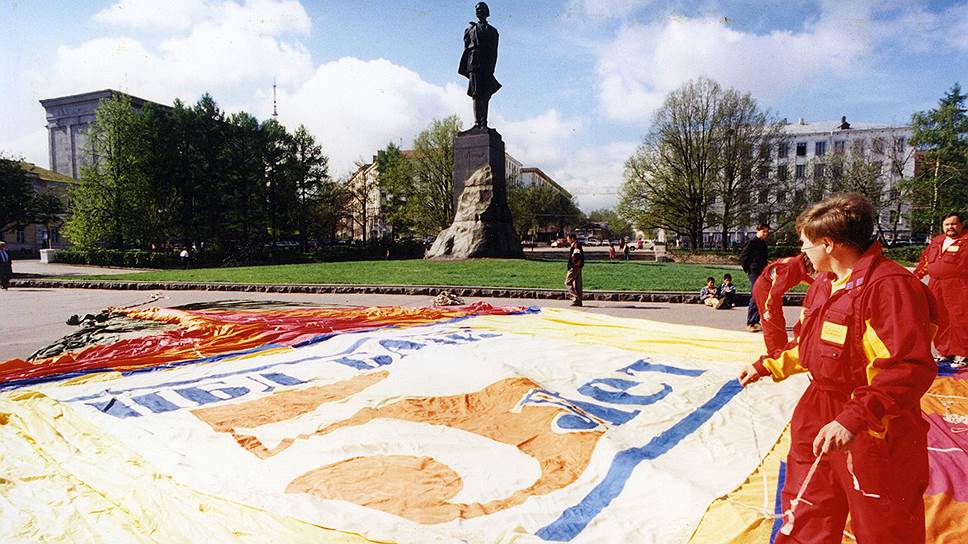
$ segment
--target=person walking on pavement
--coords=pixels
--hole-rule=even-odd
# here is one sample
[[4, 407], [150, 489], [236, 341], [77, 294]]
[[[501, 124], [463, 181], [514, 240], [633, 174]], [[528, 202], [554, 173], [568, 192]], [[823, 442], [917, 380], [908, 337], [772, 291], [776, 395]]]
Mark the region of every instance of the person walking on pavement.
[[[751, 292], [759, 276], [767, 265], [768, 255], [768, 248], [765, 240], [769, 236], [770, 228], [767, 224], [759, 224], [756, 228], [756, 235], [745, 244], [740, 253], [739, 258], [742, 269], [748, 276]], [[757, 332], [762, 330], [760, 323], [760, 316], [754, 298], [751, 293], [748, 306], [746, 329], [751, 332]]]
[[565, 282], [568, 298], [572, 301], [570, 306], [582, 306], [582, 270], [585, 260], [583, 249], [574, 233], [567, 234], [567, 240], [569, 244], [569, 252]]
[[925, 540], [925, 514], [924, 495], [929, 479], [927, 436], [929, 424], [923, 417], [920, 402], [938, 373], [931, 352], [931, 335], [944, 318], [928, 289], [911, 272], [883, 256], [881, 245], [872, 238], [876, 215], [869, 201], [859, 193], [836, 194], [807, 208], [796, 221], [802, 248], [819, 274], [807, 292], [801, 325], [796, 328], [795, 337], [778, 356], [765, 355], [739, 374], [742, 387], [769, 375], [776, 382], [798, 373], [809, 372], [810, 380], [794, 411], [790, 424], [791, 439], [782, 494], [783, 523], [774, 544], [816, 544], [840, 542], [849, 512], [852, 532], [859, 543], [896, 544], [923, 544]]
[[919, 262], [914, 271], [917, 278], [929, 277], [928, 287], [947, 316], [947, 325], [939, 329], [933, 341], [939, 355], [939, 360], [948, 360], [955, 367], [965, 366], [968, 358], [968, 232], [964, 227], [964, 216], [960, 213], [954, 212], [946, 215], [942, 220], [942, 233], [934, 238], [921, 254]]
[[9, 287], [10, 280], [12, 276], [12, 267], [11, 256], [5, 249], [5, 242], [0, 241], [0, 288], [6, 291]]

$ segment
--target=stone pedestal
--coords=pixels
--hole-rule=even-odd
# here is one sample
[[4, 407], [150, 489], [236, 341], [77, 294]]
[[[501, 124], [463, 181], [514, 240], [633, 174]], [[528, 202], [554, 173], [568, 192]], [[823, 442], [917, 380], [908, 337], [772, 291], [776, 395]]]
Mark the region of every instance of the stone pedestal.
[[467, 180], [483, 166], [490, 164], [493, 178], [503, 180], [500, 185], [501, 195], [497, 198], [506, 203], [505, 145], [501, 136], [495, 129], [484, 129], [474, 128], [460, 133], [454, 140], [454, 158], [453, 179], [454, 191], [453, 195], [454, 209], [457, 210], [460, 196]]
[[511, 213], [507, 203], [504, 144], [499, 133], [493, 129], [473, 129], [459, 134], [454, 141], [454, 193], [456, 213], [452, 225], [440, 233], [426, 256], [435, 259], [457, 259], [487, 257], [523, 258], [524, 254], [512, 224]]
[[45, 264], [50, 263], [56, 262], [56, 257], [57, 249], [41, 249], [40, 252], [40, 262]]

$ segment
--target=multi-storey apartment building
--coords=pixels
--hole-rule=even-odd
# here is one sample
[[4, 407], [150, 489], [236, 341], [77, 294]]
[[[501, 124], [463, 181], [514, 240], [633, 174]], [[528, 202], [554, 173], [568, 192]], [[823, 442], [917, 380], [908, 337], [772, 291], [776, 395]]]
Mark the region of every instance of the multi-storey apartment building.
[[572, 194], [565, 189], [556, 182], [548, 175], [539, 168], [533, 167], [521, 168], [518, 185], [522, 187], [529, 187], [539, 185], [547, 186], [567, 198], [572, 198]]
[[[811, 183], [821, 180], [835, 180], [843, 174], [844, 164], [861, 161], [880, 173], [880, 181], [883, 185], [885, 206], [880, 211], [879, 226], [886, 239], [910, 240], [912, 235], [908, 214], [910, 203], [904, 201], [897, 186], [900, 181], [914, 176], [916, 151], [909, 141], [912, 133], [909, 126], [866, 123], [849, 123], [843, 116], [840, 121], [808, 122], [801, 118], [798, 122], [786, 124], [781, 141], [769, 149], [771, 166], [750, 174], [773, 181], [773, 194], [749, 195], [762, 201], [772, 200], [774, 207], [782, 207], [784, 203], [800, 201], [798, 192], [807, 190]], [[730, 231], [728, 241], [734, 245], [743, 243], [755, 230], [754, 225]], [[715, 226], [703, 232], [706, 247], [720, 245], [722, 235]], [[791, 191], [795, 194], [783, 194]]]

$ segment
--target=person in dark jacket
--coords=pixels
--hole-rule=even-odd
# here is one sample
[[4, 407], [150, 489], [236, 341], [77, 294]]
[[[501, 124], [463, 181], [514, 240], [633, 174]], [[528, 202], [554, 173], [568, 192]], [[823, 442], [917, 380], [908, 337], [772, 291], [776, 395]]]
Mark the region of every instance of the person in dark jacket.
[[[747, 274], [751, 288], [755, 285], [759, 276], [767, 265], [768, 257], [768, 249], [765, 241], [769, 234], [770, 228], [767, 224], [759, 224], [756, 228], [756, 236], [748, 241], [742, 249], [739, 258], [743, 271]], [[751, 295], [748, 306], [747, 321], [746, 327], [748, 331], [753, 332], [761, 331], [760, 316], [754, 299]]]
[[10, 280], [12, 276], [12, 269], [11, 256], [5, 249], [5, 243], [0, 240], [0, 287], [4, 290], [8, 289]]
[[582, 269], [585, 259], [582, 245], [577, 240], [575, 233], [571, 233], [566, 236], [569, 243], [569, 252], [565, 282], [568, 293], [568, 298], [572, 300], [571, 306], [582, 306]]

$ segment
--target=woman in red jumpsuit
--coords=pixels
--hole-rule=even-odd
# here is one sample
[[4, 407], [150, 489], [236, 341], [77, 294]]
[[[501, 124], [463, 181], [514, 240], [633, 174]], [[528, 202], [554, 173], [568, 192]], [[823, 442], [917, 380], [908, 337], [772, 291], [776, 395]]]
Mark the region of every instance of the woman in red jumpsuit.
[[810, 372], [810, 383], [797, 405], [791, 421], [791, 445], [782, 497], [785, 521], [776, 543], [841, 543], [848, 513], [854, 535], [860, 544], [916, 544], [925, 542], [923, 494], [928, 481], [927, 424], [922, 418], [919, 401], [937, 374], [929, 346], [939, 318], [932, 295], [910, 272], [882, 255], [880, 244], [871, 240], [875, 213], [866, 198], [857, 193], [837, 194], [806, 209], [797, 220], [803, 251], [820, 274], [809, 288], [796, 336], [777, 357], [765, 356], [742, 372], [739, 380], [744, 386], [768, 375], [776, 382], [796, 373]]
[[759, 276], [752, 290], [752, 295], [759, 311], [767, 352], [771, 356], [777, 356], [789, 341], [786, 331], [786, 323], [783, 311], [783, 295], [801, 283], [812, 284], [814, 271], [812, 265], [806, 255], [802, 253], [796, 256], [779, 259], [768, 265]]

